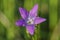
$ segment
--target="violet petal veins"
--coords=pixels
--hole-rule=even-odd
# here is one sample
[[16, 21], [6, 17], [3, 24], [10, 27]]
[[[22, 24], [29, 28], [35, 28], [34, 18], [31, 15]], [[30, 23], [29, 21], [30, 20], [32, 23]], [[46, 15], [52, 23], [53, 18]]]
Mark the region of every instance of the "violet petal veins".
[[32, 35], [34, 34], [35, 26], [33, 25], [27, 25], [26, 28], [28, 32]]
[[38, 8], [38, 4], [37, 4], [35, 5], [34, 6], [30, 11], [29, 14], [31, 17], [36, 17], [37, 15]]
[[19, 26], [25, 26], [27, 31], [28, 31], [29, 34], [33, 35], [34, 33], [35, 28], [35, 24], [38, 24], [43, 22], [47, 20], [46, 19], [41, 17], [37, 17], [38, 5], [37, 3], [35, 6], [34, 4], [34, 7], [29, 11], [31, 12], [29, 12], [23, 8], [20, 7], [19, 10], [20, 14], [22, 18], [22, 19], [16, 21], [16, 25]]
[[22, 18], [25, 19], [28, 17], [28, 11], [22, 8], [19, 8], [19, 12], [20, 12]]

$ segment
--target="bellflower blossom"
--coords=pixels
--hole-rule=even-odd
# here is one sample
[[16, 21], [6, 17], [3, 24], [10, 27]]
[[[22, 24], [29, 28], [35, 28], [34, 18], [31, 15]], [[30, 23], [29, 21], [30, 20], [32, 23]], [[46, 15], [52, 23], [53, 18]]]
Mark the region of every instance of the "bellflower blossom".
[[29, 34], [33, 35], [34, 34], [35, 26], [35, 25], [43, 22], [47, 20], [44, 18], [38, 17], [37, 14], [38, 8], [38, 4], [37, 4], [35, 5], [34, 6], [29, 12], [23, 8], [21, 8], [20, 6], [19, 11], [21, 15], [22, 19], [16, 21], [16, 25], [19, 26], [25, 26], [27, 31], [28, 31]]

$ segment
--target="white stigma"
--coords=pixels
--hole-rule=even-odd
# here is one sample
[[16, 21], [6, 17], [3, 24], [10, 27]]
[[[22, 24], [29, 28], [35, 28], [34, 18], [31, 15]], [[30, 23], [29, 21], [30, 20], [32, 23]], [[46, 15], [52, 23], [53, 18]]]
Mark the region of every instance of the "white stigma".
[[33, 24], [34, 22], [32, 18], [28, 18], [27, 24], [28, 23], [29, 24]]

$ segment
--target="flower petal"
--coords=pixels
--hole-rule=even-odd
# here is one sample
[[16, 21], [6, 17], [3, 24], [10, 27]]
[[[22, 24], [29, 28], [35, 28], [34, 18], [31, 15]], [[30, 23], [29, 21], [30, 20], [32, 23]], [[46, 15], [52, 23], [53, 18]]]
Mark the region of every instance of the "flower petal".
[[26, 28], [29, 34], [30, 33], [32, 36], [34, 33], [35, 26], [33, 25], [27, 25]]
[[26, 19], [28, 15], [28, 11], [22, 8], [19, 8], [19, 11], [23, 19]]
[[37, 17], [36, 16], [35, 22], [34, 20], [35, 24], [38, 24], [43, 22], [47, 20], [45, 18]]
[[16, 25], [19, 26], [25, 26], [25, 22], [22, 18], [21, 20], [16, 21]]
[[35, 17], [37, 16], [38, 6], [38, 4], [34, 5], [35, 6], [31, 9], [33, 10], [30, 10], [29, 15]]

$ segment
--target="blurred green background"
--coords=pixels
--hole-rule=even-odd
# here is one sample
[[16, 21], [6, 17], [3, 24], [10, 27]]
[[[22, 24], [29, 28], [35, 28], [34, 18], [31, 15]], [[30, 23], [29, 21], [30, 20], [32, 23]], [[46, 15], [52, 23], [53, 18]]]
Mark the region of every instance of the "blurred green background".
[[[60, 0], [0, 0], [0, 40], [60, 40], [60, 26], [59, 28], [60, 24]], [[25, 27], [19, 27], [15, 25], [15, 22], [19, 19], [21, 18], [19, 11], [19, 7], [22, 7], [28, 10], [29, 12], [35, 4], [38, 4], [39, 6], [38, 10], [38, 14], [39, 16], [47, 19], [45, 22], [40, 24], [36, 26], [36, 29], [34, 35], [32, 36], [27, 33]]]

